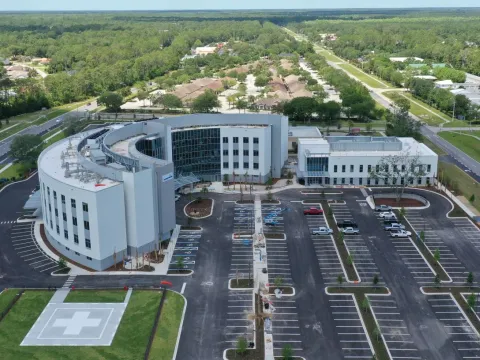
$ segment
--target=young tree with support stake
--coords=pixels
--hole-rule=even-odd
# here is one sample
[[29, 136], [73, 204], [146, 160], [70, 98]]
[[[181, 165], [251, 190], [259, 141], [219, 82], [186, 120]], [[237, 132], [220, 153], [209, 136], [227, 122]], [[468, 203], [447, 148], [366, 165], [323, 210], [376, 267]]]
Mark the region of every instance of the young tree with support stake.
[[471, 272], [469, 272], [467, 277], [466, 282], [469, 285], [470, 289], [473, 285], [474, 279], [473, 273]]
[[408, 185], [414, 179], [425, 176], [426, 173], [424, 169], [425, 166], [420, 163], [419, 156], [418, 154], [412, 156], [412, 155], [408, 150], [398, 155], [390, 155], [382, 157], [376, 166], [372, 167], [372, 170], [369, 175], [371, 179], [384, 181], [386, 186], [390, 187], [394, 191], [397, 203], [402, 199], [405, 189]]

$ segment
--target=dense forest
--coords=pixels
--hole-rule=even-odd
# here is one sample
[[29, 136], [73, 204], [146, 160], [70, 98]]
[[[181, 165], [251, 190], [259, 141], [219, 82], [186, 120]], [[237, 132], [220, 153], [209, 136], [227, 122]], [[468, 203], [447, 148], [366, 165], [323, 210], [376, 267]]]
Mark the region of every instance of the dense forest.
[[333, 49], [335, 53], [348, 59], [356, 59], [373, 53], [382, 56], [399, 56], [424, 58], [427, 62], [446, 63], [454, 68], [461, 69], [474, 74], [480, 74], [480, 18], [477, 12], [477, 16], [429, 17], [398, 17], [386, 19], [368, 19], [359, 21], [345, 20], [319, 20], [288, 24], [290, 28], [305, 34], [315, 41], [322, 41], [322, 34], [329, 33], [335, 33], [338, 38], [332, 41], [326, 41], [325, 44]]

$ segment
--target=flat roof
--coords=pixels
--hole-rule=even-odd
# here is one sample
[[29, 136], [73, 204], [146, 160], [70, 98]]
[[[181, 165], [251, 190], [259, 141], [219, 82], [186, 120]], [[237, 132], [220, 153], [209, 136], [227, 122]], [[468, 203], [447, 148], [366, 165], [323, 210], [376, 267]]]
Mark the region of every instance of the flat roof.
[[381, 150], [377, 151], [373, 150], [337, 151], [330, 151], [330, 156], [347, 156], [351, 157], [374, 156], [390, 156], [408, 153], [412, 156], [437, 156], [437, 154], [424, 144], [418, 142], [412, 138], [397, 138], [402, 144], [402, 150]]
[[326, 139], [322, 138], [299, 138], [298, 140], [299, 144], [308, 145], [329, 145], [328, 141]]
[[288, 128], [288, 136], [290, 137], [305, 138], [318, 138], [322, 136], [322, 135], [318, 128], [313, 126], [293, 126]]
[[[39, 161], [39, 167], [46, 175], [63, 182], [63, 184], [95, 192], [120, 184], [119, 182], [106, 178], [101, 177], [99, 182], [100, 186], [97, 185], [96, 180], [99, 175], [84, 169], [79, 165], [78, 160], [77, 147], [83, 137], [77, 136], [73, 136], [55, 143], [43, 151]], [[68, 164], [70, 176], [66, 178], [66, 167], [62, 167], [62, 163]], [[62, 152], [64, 158], [62, 161]]]
[[111, 146], [110, 149], [113, 152], [119, 154], [123, 156], [131, 157], [129, 154], [128, 150], [130, 143], [134, 142], [141, 138], [145, 136], [147, 134], [142, 134], [135, 136], [119, 141]]

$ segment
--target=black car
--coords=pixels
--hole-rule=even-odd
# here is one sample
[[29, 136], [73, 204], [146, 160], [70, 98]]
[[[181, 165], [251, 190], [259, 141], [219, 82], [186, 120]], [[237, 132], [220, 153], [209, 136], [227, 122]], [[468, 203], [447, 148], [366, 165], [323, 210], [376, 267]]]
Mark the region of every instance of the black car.
[[336, 224], [340, 228], [350, 227], [354, 228], [358, 228], [358, 225], [353, 221], [349, 220], [345, 220]]

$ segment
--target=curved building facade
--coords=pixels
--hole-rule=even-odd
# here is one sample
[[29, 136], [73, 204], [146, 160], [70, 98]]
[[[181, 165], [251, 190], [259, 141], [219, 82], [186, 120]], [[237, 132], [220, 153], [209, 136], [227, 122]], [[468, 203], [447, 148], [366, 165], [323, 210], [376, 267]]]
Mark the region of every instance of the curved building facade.
[[170, 237], [175, 225], [175, 190], [187, 183], [181, 179], [198, 179], [220, 181], [227, 177], [242, 176], [242, 180], [257, 182], [264, 181], [270, 176], [279, 177], [288, 155], [288, 118], [279, 115], [200, 114], [166, 118], [142, 122], [108, 126], [84, 132], [51, 145], [40, 154], [38, 164], [45, 233], [51, 244], [66, 257], [96, 270], [104, 270], [128, 255], [140, 254], [154, 250], [155, 244]]

